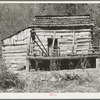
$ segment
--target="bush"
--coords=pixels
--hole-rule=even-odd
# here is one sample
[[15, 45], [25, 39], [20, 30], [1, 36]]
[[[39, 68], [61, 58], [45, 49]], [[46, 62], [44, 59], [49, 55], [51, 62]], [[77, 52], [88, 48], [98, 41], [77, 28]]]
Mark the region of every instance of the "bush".
[[17, 76], [17, 75], [7, 70], [8, 69], [4, 66], [6, 65], [2, 65], [1, 67], [0, 65], [0, 69], [3, 71], [0, 73], [0, 88], [3, 89], [9, 89], [13, 87], [17, 88], [18, 89], [23, 89], [25, 85], [24, 81], [21, 81]]
[[62, 73], [64, 74], [57, 73], [53, 73], [53, 75], [56, 79], [60, 80], [58, 79], [62, 80], [71, 81], [76, 80], [80, 83], [78, 84], [83, 84], [85, 82], [92, 82], [93, 80], [92, 76], [90, 75], [88, 71], [84, 70], [84, 72], [83, 73], [81, 69], [80, 72], [80, 73], [73, 72], [71, 73], [72, 72], [68, 73]]
[[19, 89], [23, 89], [24, 87], [24, 82], [18, 79], [17, 75], [14, 74], [8, 71], [6, 71], [1, 74], [0, 75], [0, 88], [7, 89], [12, 88], [10, 87], [15, 87]]

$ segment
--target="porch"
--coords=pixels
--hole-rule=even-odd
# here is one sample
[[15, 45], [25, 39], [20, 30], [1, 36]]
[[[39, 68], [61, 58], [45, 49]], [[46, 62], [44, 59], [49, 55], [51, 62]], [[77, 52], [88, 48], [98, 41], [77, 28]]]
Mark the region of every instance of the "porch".
[[34, 63], [34, 69], [37, 71], [39, 69], [39, 65], [40, 67], [43, 63], [43, 62], [47, 62], [45, 63], [44, 63], [46, 67], [48, 67], [45, 69], [51, 70], [49, 71], [64, 69], [78, 69], [83, 68], [81, 69], [90, 68], [96, 68], [96, 58], [100, 57], [99, 56], [98, 54], [91, 54], [87, 55], [72, 55], [64, 57], [59, 56], [57, 57], [49, 56], [45, 57], [41, 56], [33, 57], [35, 56], [27, 56], [26, 60], [27, 58], [27, 62], [26, 69], [28, 71], [30, 71], [30, 70], [32, 67], [31, 63]]

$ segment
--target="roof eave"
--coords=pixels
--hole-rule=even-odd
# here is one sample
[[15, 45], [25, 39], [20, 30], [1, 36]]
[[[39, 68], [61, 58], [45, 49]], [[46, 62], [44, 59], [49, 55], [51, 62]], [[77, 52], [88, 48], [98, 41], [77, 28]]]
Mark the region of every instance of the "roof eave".
[[39, 27], [40, 28], [45, 27], [43, 28], [52, 27], [76, 27], [79, 26], [77, 27], [81, 26], [79, 27], [84, 26], [89, 26], [87, 27], [91, 26], [89, 27], [94, 26], [96, 25], [93, 24], [75, 24], [71, 25], [31, 25], [28, 27], [38, 28]]

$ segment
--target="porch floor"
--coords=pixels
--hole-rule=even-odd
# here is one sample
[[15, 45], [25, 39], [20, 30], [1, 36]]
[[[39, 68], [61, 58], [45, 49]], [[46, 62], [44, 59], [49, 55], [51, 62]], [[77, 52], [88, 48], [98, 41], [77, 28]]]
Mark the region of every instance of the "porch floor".
[[27, 56], [27, 59], [41, 59], [45, 60], [58, 59], [75, 59], [86, 58], [99, 57], [99, 55], [97, 54], [93, 54], [89, 55], [75, 55], [63, 57], [64, 56], [59, 56], [55, 57], [49, 56], [43, 57], [45, 56], [35, 56], [37, 57], [33, 56]]

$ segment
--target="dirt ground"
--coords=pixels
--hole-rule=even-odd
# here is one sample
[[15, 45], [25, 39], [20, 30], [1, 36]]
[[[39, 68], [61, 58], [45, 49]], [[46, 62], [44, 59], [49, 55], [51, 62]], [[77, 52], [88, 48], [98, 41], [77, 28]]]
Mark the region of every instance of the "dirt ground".
[[99, 71], [98, 71], [95, 69], [84, 69], [86, 70], [82, 69], [77, 69], [73, 70], [69, 70], [53, 71], [36, 71], [38, 72], [34, 71], [27, 72], [24, 70], [25, 71], [20, 71], [16, 73], [21, 80], [25, 81], [25, 88], [22, 90], [11, 89], [7, 91], [9, 92], [23, 92], [40, 93], [59, 93], [74, 92], [85, 93], [90, 92], [88, 93], [100, 92], [100, 76]]

